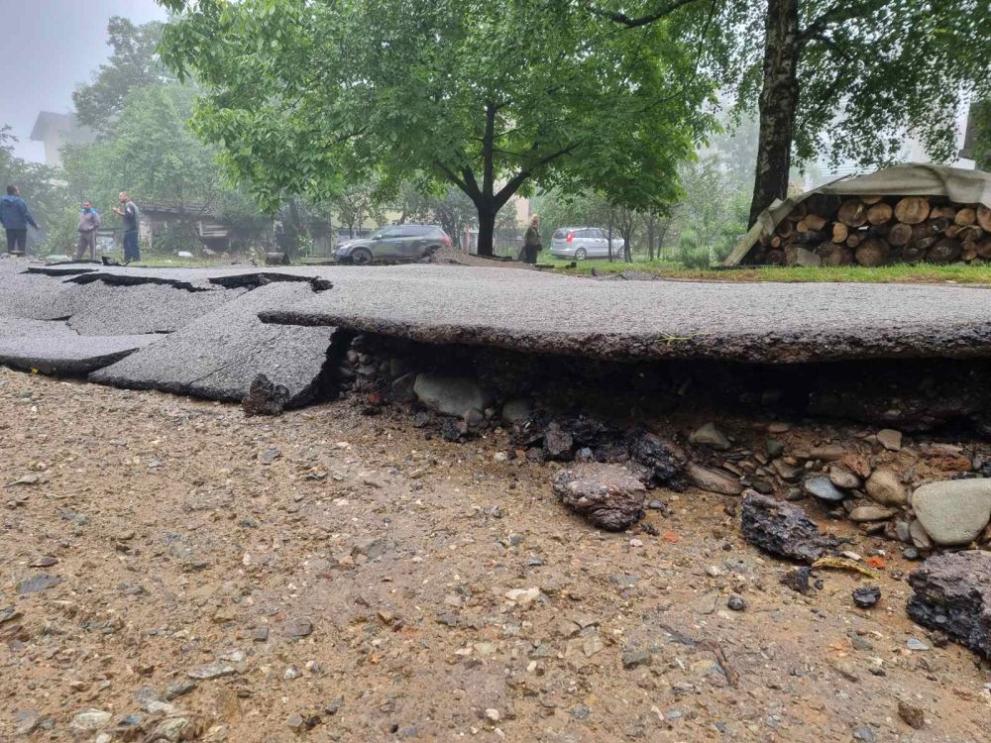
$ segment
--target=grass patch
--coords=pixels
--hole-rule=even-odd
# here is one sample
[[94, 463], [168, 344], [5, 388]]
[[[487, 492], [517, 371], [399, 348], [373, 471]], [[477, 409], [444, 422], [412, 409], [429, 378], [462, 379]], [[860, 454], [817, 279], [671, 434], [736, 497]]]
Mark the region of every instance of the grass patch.
[[926, 283], [991, 284], [991, 264], [911, 265], [905, 264], [871, 268], [858, 266], [836, 267], [780, 267], [774, 266], [722, 269], [690, 269], [673, 262], [632, 262], [584, 261], [571, 268], [568, 261], [553, 259], [540, 263], [553, 265], [561, 272], [577, 275], [607, 274], [628, 271], [648, 273], [663, 278], [675, 280], [766, 282], [843, 282], [866, 283]]

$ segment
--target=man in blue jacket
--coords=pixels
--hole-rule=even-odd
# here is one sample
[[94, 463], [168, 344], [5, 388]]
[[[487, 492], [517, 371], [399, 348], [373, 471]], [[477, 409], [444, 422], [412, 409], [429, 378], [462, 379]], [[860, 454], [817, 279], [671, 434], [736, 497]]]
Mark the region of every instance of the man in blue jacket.
[[18, 187], [9, 184], [6, 189], [6, 195], [0, 198], [0, 221], [6, 231], [7, 249], [10, 254], [24, 255], [26, 251], [27, 226], [30, 225], [38, 229], [38, 225], [29, 211], [26, 202], [20, 197]]

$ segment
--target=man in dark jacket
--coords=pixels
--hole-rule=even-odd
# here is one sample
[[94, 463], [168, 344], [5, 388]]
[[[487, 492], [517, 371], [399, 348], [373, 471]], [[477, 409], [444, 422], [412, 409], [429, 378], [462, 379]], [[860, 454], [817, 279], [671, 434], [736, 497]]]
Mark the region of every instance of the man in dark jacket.
[[529, 227], [526, 231], [524, 237], [523, 261], [532, 265], [537, 263], [537, 253], [542, 249], [539, 227], [539, 217], [534, 214]]
[[91, 260], [95, 259], [96, 233], [101, 225], [101, 219], [99, 214], [92, 206], [91, 202], [85, 201], [82, 206], [78, 226], [79, 239], [75, 259], [81, 261], [88, 249]]
[[28, 209], [26, 202], [20, 197], [18, 187], [9, 184], [6, 189], [6, 195], [0, 199], [0, 221], [6, 231], [7, 249], [10, 254], [24, 255], [26, 248], [27, 225], [31, 225], [37, 230], [38, 226]]

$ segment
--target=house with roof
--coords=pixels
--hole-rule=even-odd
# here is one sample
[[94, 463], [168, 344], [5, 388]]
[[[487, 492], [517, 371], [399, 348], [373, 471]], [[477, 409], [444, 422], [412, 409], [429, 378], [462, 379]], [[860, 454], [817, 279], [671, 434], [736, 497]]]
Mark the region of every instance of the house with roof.
[[80, 124], [74, 114], [64, 114], [42, 111], [38, 115], [30, 136], [31, 141], [43, 142], [45, 153], [45, 163], [52, 167], [62, 167], [62, 148], [66, 145], [78, 145], [91, 143], [95, 138], [95, 133], [90, 129]]

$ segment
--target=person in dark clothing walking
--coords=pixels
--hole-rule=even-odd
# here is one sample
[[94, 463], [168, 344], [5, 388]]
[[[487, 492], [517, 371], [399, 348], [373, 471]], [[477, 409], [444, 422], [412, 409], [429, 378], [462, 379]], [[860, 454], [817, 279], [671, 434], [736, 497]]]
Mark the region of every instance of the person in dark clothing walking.
[[10, 254], [24, 255], [26, 251], [27, 226], [31, 224], [35, 229], [39, 229], [24, 200], [20, 196], [18, 188], [13, 185], [8, 185], [6, 189], [6, 195], [0, 199], [0, 221], [6, 231], [7, 249]]
[[138, 230], [139, 210], [126, 192], [121, 192], [118, 197], [122, 208], [114, 208], [113, 212], [122, 218], [124, 226], [123, 242], [124, 254], [124, 266], [134, 260], [140, 260], [140, 252], [138, 238]]
[[541, 240], [539, 230], [539, 217], [534, 214], [529, 227], [524, 234], [524, 243], [523, 254], [524, 262], [535, 266], [537, 260], [537, 254], [542, 248]]
[[91, 260], [95, 259], [96, 233], [101, 225], [101, 219], [99, 214], [92, 206], [91, 202], [85, 201], [82, 206], [78, 224], [79, 239], [75, 259], [80, 261], [89, 250]]

